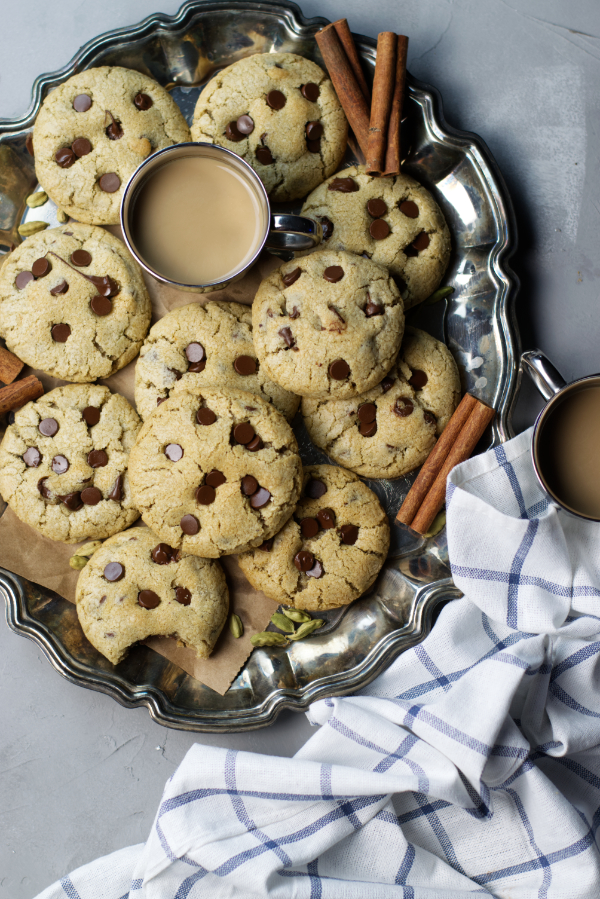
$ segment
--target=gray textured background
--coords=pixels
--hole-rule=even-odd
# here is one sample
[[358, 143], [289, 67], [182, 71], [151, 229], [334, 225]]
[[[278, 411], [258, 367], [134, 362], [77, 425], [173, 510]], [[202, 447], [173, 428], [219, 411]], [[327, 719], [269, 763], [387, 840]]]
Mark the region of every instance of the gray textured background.
[[[409, 69], [413, 75], [441, 90], [447, 122], [459, 128], [476, 132], [487, 142], [505, 177], [517, 214], [520, 247], [512, 262], [523, 284], [516, 305], [524, 348], [539, 345], [568, 379], [598, 370], [598, 331], [600, 183], [598, 177], [600, 2], [594, 0], [372, 0], [306, 0], [300, 4], [305, 16], [347, 17], [354, 31], [374, 36], [382, 29], [409, 34]], [[285, 714], [269, 729], [232, 736], [190, 735], [156, 726], [144, 710], [125, 710], [109, 698], [72, 686], [54, 671], [33, 643], [13, 635], [0, 619], [0, 899], [27, 899], [78, 865], [116, 849], [145, 839], [165, 782], [194, 741], [280, 755], [292, 755], [312, 733], [303, 715]], [[178, 0], [24, 0], [11, 4], [4, 0], [0, 38], [0, 117], [21, 117], [30, 105], [32, 81], [38, 74], [63, 67], [82, 44], [104, 31], [133, 24], [152, 12], [176, 13]], [[542, 403], [525, 384], [515, 415], [517, 431], [530, 425]]]

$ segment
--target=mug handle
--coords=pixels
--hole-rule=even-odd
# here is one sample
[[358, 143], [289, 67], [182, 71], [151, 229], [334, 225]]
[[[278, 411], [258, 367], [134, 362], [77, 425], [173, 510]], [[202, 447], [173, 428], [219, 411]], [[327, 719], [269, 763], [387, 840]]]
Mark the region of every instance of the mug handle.
[[541, 350], [535, 349], [523, 352], [521, 356], [521, 366], [523, 371], [527, 373], [544, 399], [548, 401], [568, 384]]
[[298, 251], [313, 249], [321, 243], [323, 230], [321, 223], [306, 217], [289, 214], [272, 214], [269, 233], [264, 246], [268, 248]]

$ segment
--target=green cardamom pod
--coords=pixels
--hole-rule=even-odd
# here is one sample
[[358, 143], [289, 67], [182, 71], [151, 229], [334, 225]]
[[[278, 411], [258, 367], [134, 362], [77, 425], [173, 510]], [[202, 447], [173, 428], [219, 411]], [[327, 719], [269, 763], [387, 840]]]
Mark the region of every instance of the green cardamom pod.
[[446, 286], [440, 288], [433, 293], [430, 297], [426, 299], [423, 305], [431, 305], [451, 295], [456, 289], [452, 286]]
[[48, 196], [46, 192], [42, 190], [42, 191], [35, 192], [30, 195], [26, 198], [26, 203], [29, 208], [35, 208], [44, 205], [48, 200]]
[[305, 623], [311, 621], [311, 616], [305, 611], [293, 608], [288, 609], [284, 609], [283, 612], [284, 615], [291, 620], [297, 623]]
[[77, 555], [85, 557], [90, 558], [102, 544], [102, 541], [92, 541], [85, 544], [77, 550], [76, 556]]
[[78, 555], [73, 555], [69, 560], [69, 564], [71, 568], [77, 570], [81, 570], [87, 565], [88, 561], [86, 557]]
[[265, 631], [254, 634], [251, 638], [252, 645], [256, 647], [269, 646], [287, 646], [288, 640], [284, 634]]
[[325, 621], [321, 619], [311, 619], [310, 621], [303, 624], [299, 627], [295, 634], [294, 634], [288, 638], [293, 641], [300, 640], [308, 636], [323, 625]]
[[446, 513], [444, 509], [436, 516], [429, 529], [422, 537], [428, 538], [436, 536], [440, 532], [444, 526], [446, 522]]
[[293, 633], [295, 630], [295, 625], [288, 617], [283, 614], [276, 612], [271, 617], [270, 621], [278, 628], [286, 633]]
[[38, 221], [30, 221], [22, 224], [18, 226], [17, 230], [20, 236], [25, 238], [42, 231], [49, 227], [48, 222]]
[[229, 627], [233, 637], [237, 639], [241, 637], [244, 633], [244, 629], [242, 621], [240, 617], [236, 614], [231, 614], [229, 622]]
[[56, 215], [57, 219], [57, 221], [61, 224], [67, 223], [69, 221], [69, 217], [66, 212], [65, 212], [61, 209], [57, 209]]

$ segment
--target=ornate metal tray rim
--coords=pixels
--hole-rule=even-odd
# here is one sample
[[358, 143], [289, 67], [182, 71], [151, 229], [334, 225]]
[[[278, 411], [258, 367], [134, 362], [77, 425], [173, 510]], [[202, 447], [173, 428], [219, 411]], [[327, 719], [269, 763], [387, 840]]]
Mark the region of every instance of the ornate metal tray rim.
[[[63, 647], [56, 636], [30, 615], [18, 576], [0, 569], [0, 592], [6, 597], [6, 618], [11, 629], [37, 643], [56, 670], [71, 682], [107, 694], [127, 708], [146, 706], [153, 720], [165, 726], [186, 730], [210, 732], [256, 729], [270, 724], [282, 709], [305, 710], [318, 699], [350, 693], [368, 684], [403, 651], [421, 641], [431, 629], [434, 612], [439, 604], [461, 595], [449, 577], [418, 588], [406, 625], [383, 636], [370, 650], [360, 663], [345, 671], [317, 678], [300, 689], [276, 688], [261, 703], [247, 709], [229, 710], [202, 709], [185, 711], [171, 702], [159, 688], [147, 684], [134, 688], [115, 672], [95, 671], [74, 659]], [[513, 302], [518, 288], [518, 280], [507, 264], [516, 247], [516, 225], [511, 202], [502, 176], [486, 144], [478, 135], [453, 128], [444, 119], [441, 96], [436, 88], [418, 81], [408, 75], [409, 91], [420, 98], [426, 126], [435, 137], [456, 148], [467, 149], [480, 170], [498, 228], [499, 238], [490, 249], [490, 265], [497, 282], [496, 319], [502, 341], [503, 367], [507, 373], [494, 403], [498, 413], [493, 428], [492, 447], [512, 437], [511, 415], [521, 379], [517, 361], [520, 349]], [[32, 127], [45, 91], [61, 83], [89, 60], [102, 48], [136, 40], [157, 32], [175, 33], [189, 24], [196, 16], [218, 11], [252, 8], [257, 14], [278, 15], [292, 34], [309, 36], [329, 21], [321, 17], [305, 18], [296, 3], [274, 0], [187, 0], [176, 15], [156, 14], [148, 16], [135, 26], [106, 32], [84, 45], [62, 69], [36, 77], [32, 90], [32, 101], [28, 112], [19, 119], [0, 119], [0, 134], [18, 134]], [[375, 61], [376, 41], [366, 36], [354, 35], [362, 58]]]

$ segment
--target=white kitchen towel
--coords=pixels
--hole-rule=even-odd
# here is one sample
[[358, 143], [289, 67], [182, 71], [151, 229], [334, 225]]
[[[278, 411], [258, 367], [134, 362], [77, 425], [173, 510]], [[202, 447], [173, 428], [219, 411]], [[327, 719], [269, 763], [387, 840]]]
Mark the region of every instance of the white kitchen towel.
[[600, 854], [596, 836], [600, 813], [600, 524], [576, 520], [547, 503], [536, 483], [529, 455], [531, 431], [454, 469], [449, 480], [447, 498], [449, 552], [454, 580], [466, 596], [447, 605], [427, 640], [407, 652], [359, 696], [318, 701], [308, 714], [319, 729], [292, 760], [195, 745], [167, 784], [148, 841], [86, 865], [42, 893], [39, 899], [181, 899], [201, 897], [268, 897], [303, 899], [453, 899], [479, 894], [516, 899], [582, 899], [600, 895]]

